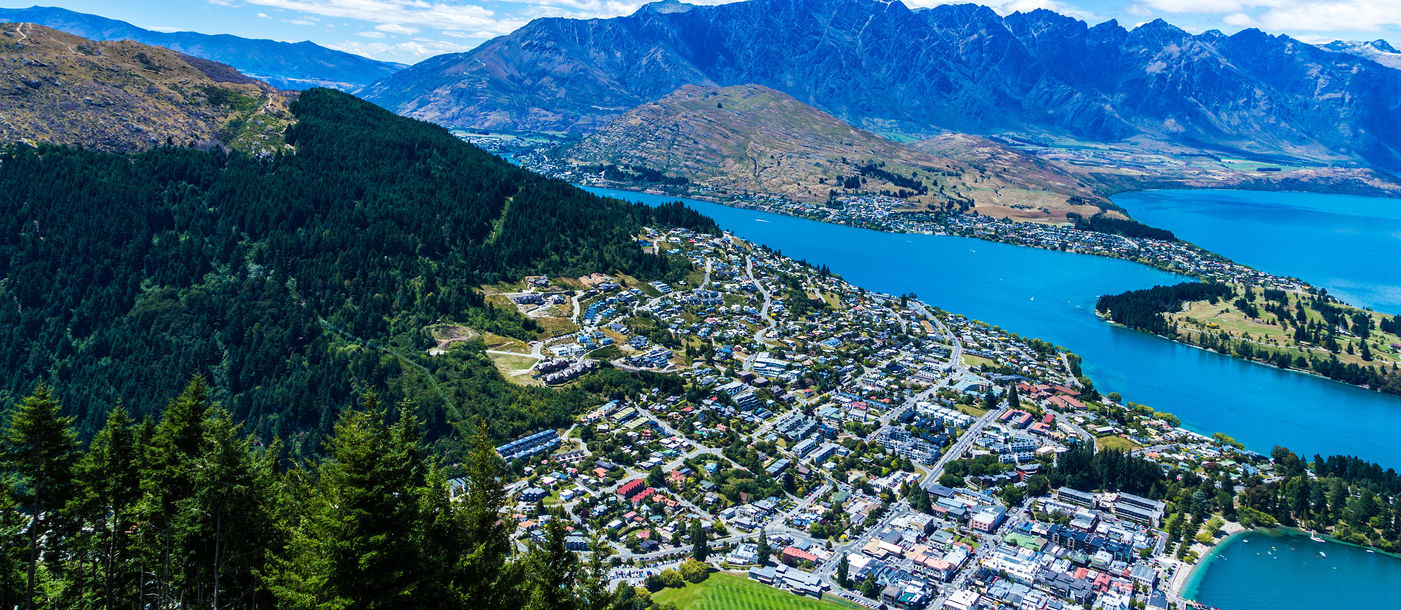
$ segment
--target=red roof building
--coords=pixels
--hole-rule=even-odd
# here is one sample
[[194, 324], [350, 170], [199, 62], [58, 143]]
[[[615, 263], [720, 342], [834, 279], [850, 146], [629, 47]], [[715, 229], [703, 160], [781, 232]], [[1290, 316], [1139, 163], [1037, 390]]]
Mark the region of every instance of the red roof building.
[[636, 505], [644, 501], [651, 496], [656, 493], [655, 489], [648, 487], [631, 497], [631, 501]]
[[802, 561], [817, 562], [818, 558], [816, 555], [789, 545], [781, 551], [781, 557], [785, 562], [794, 563]]
[[641, 479], [635, 479], [625, 483], [617, 489], [616, 494], [621, 497], [630, 498], [644, 488], [646, 483]]

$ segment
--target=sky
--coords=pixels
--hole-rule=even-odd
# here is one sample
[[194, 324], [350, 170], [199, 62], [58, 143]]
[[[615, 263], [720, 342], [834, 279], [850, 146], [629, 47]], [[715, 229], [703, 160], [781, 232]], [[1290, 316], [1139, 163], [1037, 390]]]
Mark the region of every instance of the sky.
[[[495, 36], [509, 33], [535, 18], [556, 16], [586, 18], [610, 17], [630, 14], [645, 2], [641, 0], [36, 0], [40, 5], [60, 7], [126, 21], [143, 28], [168, 31], [185, 30], [297, 42], [306, 41], [383, 60], [410, 64], [443, 53], [466, 51]], [[986, 0], [986, 4], [1003, 14], [1045, 7], [1095, 24], [1112, 18], [1128, 28], [1160, 18], [1194, 33], [1215, 29], [1228, 33], [1251, 27], [1312, 42], [1385, 39], [1401, 48], [1401, 0]], [[903, 0], [911, 8], [941, 5], [948, 0]], [[0, 6], [15, 8], [28, 6], [32, 3], [0, 0]], [[715, 4], [726, 0], [691, 0], [691, 4]]]

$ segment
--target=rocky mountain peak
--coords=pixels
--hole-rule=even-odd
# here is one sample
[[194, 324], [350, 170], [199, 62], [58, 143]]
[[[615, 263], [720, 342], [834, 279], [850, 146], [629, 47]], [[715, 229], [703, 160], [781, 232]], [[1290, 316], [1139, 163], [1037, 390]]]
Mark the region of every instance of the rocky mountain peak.
[[658, 99], [686, 84], [726, 86], [756, 83], [778, 90], [861, 128], [919, 138], [950, 131], [988, 135], [1006, 133], [1111, 142], [1137, 137], [1234, 154], [1285, 154], [1325, 160], [1354, 159], [1401, 168], [1401, 77], [1377, 64], [1390, 55], [1369, 46], [1362, 58], [1306, 52], [1296, 40], [1248, 31], [1224, 39], [1219, 32], [1195, 36], [1161, 19], [1127, 30], [1114, 21], [1094, 25], [1046, 10], [1001, 16], [986, 6], [960, 4], [914, 9], [878, 0], [750, 0], [712, 6], [657, 3], [629, 17], [591, 20], [542, 19], [467, 53], [423, 62], [363, 91], [368, 98], [398, 112], [452, 126], [590, 133], [634, 107]]

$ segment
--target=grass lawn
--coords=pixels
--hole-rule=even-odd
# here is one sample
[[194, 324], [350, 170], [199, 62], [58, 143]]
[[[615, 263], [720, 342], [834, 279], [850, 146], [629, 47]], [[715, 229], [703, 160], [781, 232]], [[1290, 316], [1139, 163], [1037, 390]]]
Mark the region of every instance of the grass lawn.
[[986, 414], [988, 410], [964, 404], [956, 404], [955, 406], [957, 410], [963, 413], [976, 418], [980, 418]]
[[1121, 451], [1128, 451], [1140, 448], [1140, 445], [1128, 439], [1118, 436], [1107, 436], [1096, 438], [1096, 443], [1098, 450], [1109, 449]]
[[580, 328], [567, 317], [542, 317], [536, 319], [542, 330], [542, 334], [548, 338], [552, 338], [573, 333], [578, 331]]
[[508, 372], [530, 368], [534, 366], [537, 361], [537, 359], [526, 356], [509, 356], [501, 354], [487, 354], [488, 356], [499, 369], [504, 372]]
[[[1261, 310], [1259, 318], [1249, 318], [1233, 305], [1234, 299], [1228, 299], [1213, 305], [1205, 301], [1187, 303], [1184, 311], [1173, 313], [1170, 317], [1181, 326], [1180, 335], [1194, 340], [1203, 332], [1211, 334], [1225, 332], [1235, 339], [1241, 339], [1248, 334], [1256, 349], [1272, 352], [1284, 352], [1293, 356], [1303, 353], [1327, 356], [1320, 346], [1301, 345], [1293, 339], [1293, 324], [1287, 329], [1277, 323], [1276, 314], [1267, 311], [1262, 291], [1254, 290], [1250, 301]], [[1370, 338], [1379, 365], [1398, 359], [1383, 347], [1401, 338], [1374, 328]], [[1360, 353], [1352, 354], [1345, 353], [1345, 346], [1356, 339], [1344, 336], [1337, 339], [1344, 348], [1337, 356], [1341, 362], [1366, 366], [1375, 364], [1361, 359]], [[1298, 294], [1289, 294], [1290, 311], [1304, 304]], [[1306, 317], [1313, 322], [1323, 322], [1322, 314], [1308, 307]], [[1363, 311], [1343, 305], [1342, 310], [1348, 318]], [[1378, 326], [1383, 315], [1373, 312], [1367, 312]]]
[[962, 360], [968, 367], [974, 367], [982, 365], [991, 366], [996, 366], [996, 363], [992, 360], [982, 357], [963, 354], [962, 356]]
[[703, 583], [690, 584], [680, 589], [665, 589], [654, 594], [653, 599], [659, 603], [674, 602], [680, 609], [709, 610], [831, 610], [860, 608], [854, 604], [830, 595], [825, 595], [822, 600], [801, 596], [751, 580], [744, 576], [722, 572], [714, 572]]

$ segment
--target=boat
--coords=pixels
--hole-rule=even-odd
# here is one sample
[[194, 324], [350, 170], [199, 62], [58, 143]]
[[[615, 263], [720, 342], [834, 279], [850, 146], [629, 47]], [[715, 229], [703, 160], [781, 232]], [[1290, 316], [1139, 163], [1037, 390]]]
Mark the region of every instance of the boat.
[[1326, 541], [1313, 532], [1310, 532], [1310, 539], [1315, 542], [1324, 542]]
[[1322, 552], [1320, 552], [1320, 556], [1323, 558], [1327, 558], [1326, 553]]

